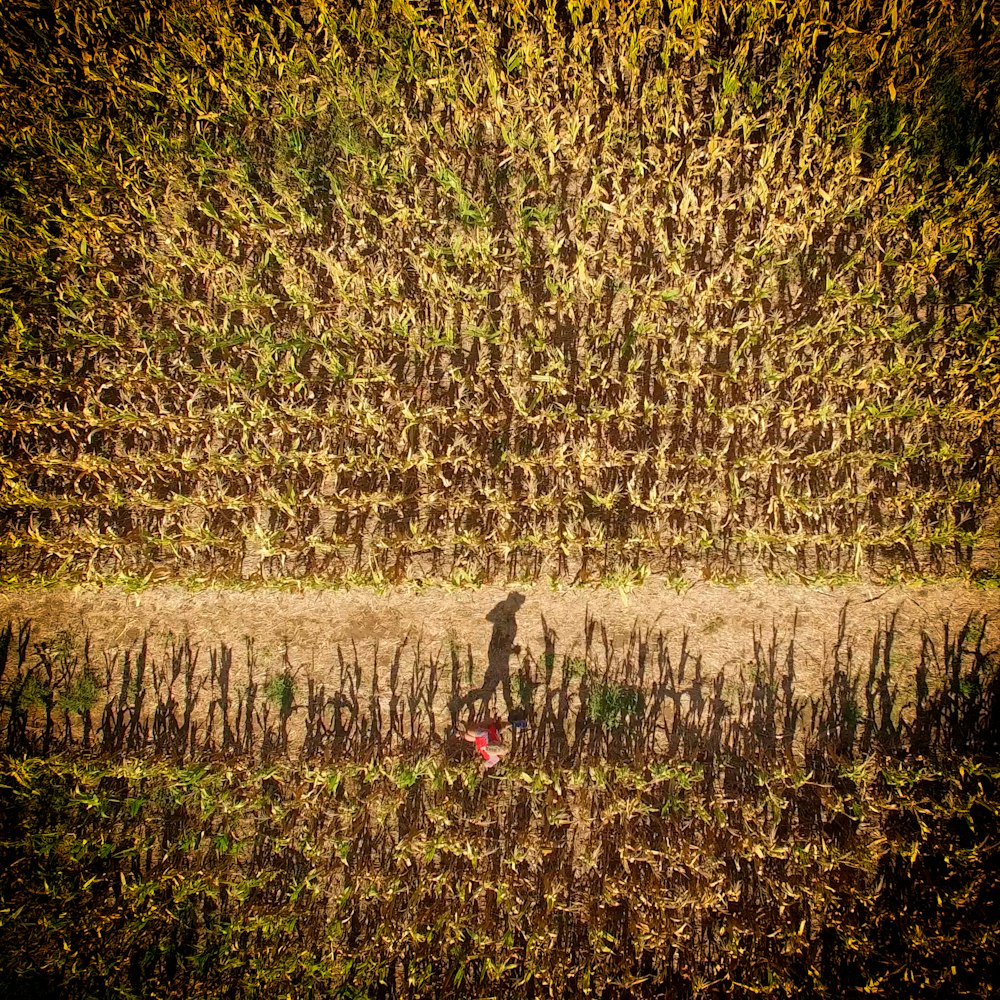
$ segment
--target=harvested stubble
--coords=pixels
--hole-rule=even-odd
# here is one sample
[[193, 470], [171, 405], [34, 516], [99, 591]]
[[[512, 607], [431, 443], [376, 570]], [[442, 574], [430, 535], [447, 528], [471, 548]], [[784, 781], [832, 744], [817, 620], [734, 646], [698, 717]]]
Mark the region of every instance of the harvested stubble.
[[0, 13], [7, 48], [0, 59], [0, 260], [3, 269], [0, 401], [0, 556], [6, 576], [163, 573], [206, 577], [458, 574], [461, 579], [572, 571], [598, 575], [639, 568], [731, 574], [753, 565], [813, 572], [946, 569], [967, 560], [996, 492], [998, 179], [995, 118], [1000, 60], [987, 5], [705, 3], [434, 5], [395, 2], [375, 15], [345, 2], [256, 6], [227, 0], [116, 7], [89, 1], [48, 11], [13, 0]]

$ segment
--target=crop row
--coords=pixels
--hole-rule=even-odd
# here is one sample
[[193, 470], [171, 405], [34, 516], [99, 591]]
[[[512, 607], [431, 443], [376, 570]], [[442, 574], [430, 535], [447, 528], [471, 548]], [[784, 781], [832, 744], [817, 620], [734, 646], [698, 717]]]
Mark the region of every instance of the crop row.
[[[765, 4], [686, 6], [668, 16], [643, 3], [620, 16], [599, 3], [437, 11], [406, 3], [380, 19], [335, 5], [255, 11], [213, 1], [196, 15], [171, 8], [137, 18], [89, 3], [45, 32], [25, 12], [8, 14], [13, 54], [0, 83], [5, 124], [1, 242], [7, 284], [0, 405], [2, 560], [6, 574], [171, 571], [240, 575], [261, 548], [284, 550], [286, 575], [345, 573], [324, 550], [352, 547], [356, 566], [414, 573], [414, 550], [429, 548], [469, 572], [503, 574], [506, 522], [549, 563], [597, 520], [612, 547], [584, 546], [598, 574], [626, 564], [734, 572], [751, 563], [802, 570], [941, 569], [967, 562], [996, 491], [998, 162], [989, 127], [995, 46], [979, 12], [918, 18], [857, 6], [831, 14], [807, 4], [792, 18]], [[185, 555], [201, 513], [211, 521], [195, 559]], [[163, 504], [192, 507], [190, 519], [163, 517]], [[397, 524], [431, 541], [415, 547], [400, 540]], [[213, 517], [214, 504], [235, 508], [236, 517]], [[125, 515], [94, 522], [94, 508]]]
[[727, 759], [710, 779], [703, 765], [679, 759], [643, 767], [512, 770], [491, 778], [423, 756], [381, 765], [343, 763], [336, 767], [279, 764], [257, 771], [233, 762], [188, 767], [134, 760], [5, 759], [0, 767], [0, 848], [5, 862], [0, 903], [13, 918], [0, 923], [0, 973], [9, 984], [76, 997], [111, 988], [126, 996], [251, 996], [282, 989], [304, 996], [466, 996], [472, 989], [514, 996], [751, 996], [763, 991], [802, 995], [858, 991], [886, 997], [945, 990], [981, 996], [996, 972], [996, 905], [989, 890], [997, 864], [997, 769], [965, 756], [938, 765], [868, 756], [838, 763], [821, 755], [805, 770]]

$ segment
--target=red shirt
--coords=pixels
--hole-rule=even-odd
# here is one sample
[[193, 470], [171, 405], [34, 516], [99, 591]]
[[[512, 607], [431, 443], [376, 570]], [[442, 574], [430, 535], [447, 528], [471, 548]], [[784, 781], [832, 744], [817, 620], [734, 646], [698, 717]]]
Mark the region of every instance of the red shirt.
[[499, 733], [496, 724], [490, 724], [487, 728], [486, 733], [482, 735], [477, 735], [475, 741], [475, 747], [485, 761], [490, 761], [493, 757], [488, 748], [490, 744], [499, 742]]

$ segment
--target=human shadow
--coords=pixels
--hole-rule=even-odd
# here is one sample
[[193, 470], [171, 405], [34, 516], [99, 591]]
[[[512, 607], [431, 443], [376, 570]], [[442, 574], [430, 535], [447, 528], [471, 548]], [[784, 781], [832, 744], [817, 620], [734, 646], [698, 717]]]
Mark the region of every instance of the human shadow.
[[508, 715], [514, 707], [511, 687], [510, 656], [520, 652], [520, 647], [515, 644], [517, 629], [516, 615], [526, 600], [525, 595], [512, 590], [505, 599], [494, 606], [485, 617], [493, 625], [488, 654], [488, 661], [483, 681], [480, 687], [472, 690], [456, 704], [458, 709], [470, 711], [478, 701], [477, 718], [485, 715], [492, 698], [501, 685], [506, 709]]

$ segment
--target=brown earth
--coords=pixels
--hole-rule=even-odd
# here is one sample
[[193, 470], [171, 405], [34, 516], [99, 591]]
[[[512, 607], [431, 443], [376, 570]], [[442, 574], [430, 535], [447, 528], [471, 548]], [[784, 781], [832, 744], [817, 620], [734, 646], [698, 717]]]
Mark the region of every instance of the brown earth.
[[[616, 663], [627, 657], [633, 629], [661, 633], [670, 649], [679, 651], [686, 636], [690, 656], [699, 657], [707, 678], [723, 669], [730, 678], [752, 661], [755, 632], [768, 645], [775, 633], [779, 645], [795, 640], [796, 690], [804, 696], [817, 693], [830, 672], [842, 622], [841, 652], [849, 648], [855, 665], [866, 668], [876, 632], [893, 627], [892, 668], [904, 699], [912, 688], [913, 672], [926, 633], [939, 657], [945, 625], [954, 636], [970, 615], [995, 621], [1000, 613], [1000, 588], [977, 588], [963, 581], [882, 588], [872, 585], [804, 586], [761, 580], [735, 587], [700, 582], [681, 593], [655, 580], [626, 592], [586, 587], [554, 589], [545, 585], [486, 586], [467, 590], [403, 587], [380, 593], [365, 589], [286, 592], [264, 589], [209, 589], [197, 591], [158, 585], [137, 593], [87, 586], [0, 592], [0, 624], [30, 620], [32, 643], [70, 633], [78, 647], [89, 636], [92, 657], [108, 661], [146, 637], [153, 652], [182, 637], [203, 652], [199, 664], [208, 667], [208, 650], [224, 644], [233, 648], [233, 683], [239, 685], [247, 670], [247, 639], [252, 638], [257, 666], [272, 675], [289, 668], [297, 679], [311, 677], [334, 688], [338, 684], [337, 647], [355, 650], [365, 672], [377, 661], [387, 665], [399, 643], [431, 653], [457, 645], [468, 668], [470, 690], [496, 660], [510, 658], [510, 671], [542, 662], [546, 629], [556, 658], [583, 656], [586, 620], [596, 620], [594, 666], [602, 670], [607, 659], [601, 630], [603, 626]], [[513, 591], [525, 597], [514, 617], [516, 636], [490, 612]], [[412, 654], [401, 661], [403, 687], [415, 665]], [[986, 646], [995, 645], [995, 631], [987, 627]], [[442, 696], [438, 712], [447, 712], [447, 698]]]

